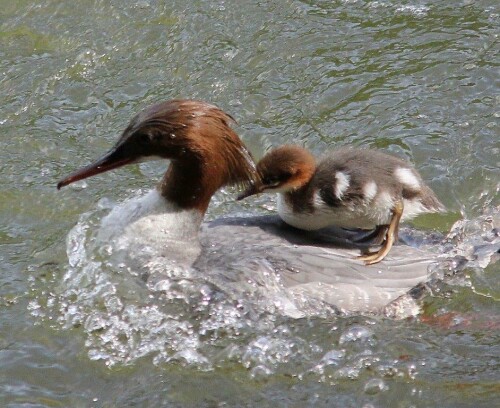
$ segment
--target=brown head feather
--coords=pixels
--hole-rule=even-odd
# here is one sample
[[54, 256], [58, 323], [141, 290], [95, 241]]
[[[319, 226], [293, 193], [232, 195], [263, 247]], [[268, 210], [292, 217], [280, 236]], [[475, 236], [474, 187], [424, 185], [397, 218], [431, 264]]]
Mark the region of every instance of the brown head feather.
[[283, 145], [268, 152], [259, 162], [257, 166], [257, 171], [260, 178], [260, 182], [250, 188], [238, 197], [240, 199], [265, 191], [274, 191], [285, 192], [294, 191], [303, 187], [309, 183], [315, 172], [316, 168], [316, 163], [312, 154], [305, 149], [301, 147], [293, 145]]
[[59, 188], [72, 182], [127, 164], [137, 162], [152, 157], [171, 159], [171, 164], [159, 186], [163, 196], [183, 208], [195, 208], [205, 213], [211, 197], [218, 189], [226, 185], [239, 184], [247, 186], [255, 183], [258, 178], [252, 157], [231, 127], [232, 117], [213, 105], [201, 101], [187, 100], [173, 100], [154, 105], [147, 108], [133, 118], [111, 151], [95, 163], [74, 173], [58, 184]]

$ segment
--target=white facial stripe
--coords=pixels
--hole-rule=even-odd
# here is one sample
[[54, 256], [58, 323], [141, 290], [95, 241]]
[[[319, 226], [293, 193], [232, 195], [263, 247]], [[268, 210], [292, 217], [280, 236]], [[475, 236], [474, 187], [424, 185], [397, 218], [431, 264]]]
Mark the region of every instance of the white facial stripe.
[[339, 200], [340, 200], [348, 188], [349, 187], [350, 177], [349, 175], [339, 171], [335, 174], [336, 181], [335, 190], [335, 194]]
[[412, 171], [412, 169], [399, 167], [395, 169], [395, 175], [398, 180], [404, 185], [412, 190], [420, 190], [421, 187], [418, 179]]
[[374, 181], [369, 181], [363, 188], [363, 193], [367, 201], [371, 201], [375, 196], [378, 190], [377, 185]]

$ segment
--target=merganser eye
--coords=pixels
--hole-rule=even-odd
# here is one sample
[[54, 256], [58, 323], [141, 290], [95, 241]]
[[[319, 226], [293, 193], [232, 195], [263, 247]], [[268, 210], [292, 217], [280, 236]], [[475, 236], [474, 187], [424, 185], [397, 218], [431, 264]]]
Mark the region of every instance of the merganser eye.
[[136, 134], [134, 137], [135, 142], [140, 145], [143, 146], [149, 145], [153, 139], [153, 135], [152, 135], [148, 133], [138, 133], [140, 134]]

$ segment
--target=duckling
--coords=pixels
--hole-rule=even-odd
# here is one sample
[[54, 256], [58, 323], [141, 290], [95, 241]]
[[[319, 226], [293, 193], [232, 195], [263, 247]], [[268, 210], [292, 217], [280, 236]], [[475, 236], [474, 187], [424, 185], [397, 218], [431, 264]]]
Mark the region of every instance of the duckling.
[[342, 148], [328, 154], [317, 162], [313, 155], [304, 148], [293, 145], [283, 145], [268, 152], [260, 161], [257, 166], [260, 182], [253, 184], [237, 198], [241, 199], [262, 192], [278, 192], [278, 212], [282, 220], [293, 227], [305, 230], [315, 230], [330, 226], [352, 229], [374, 230], [365, 237], [381, 247], [378, 251], [368, 252], [358, 257], [367, 265], [375, 264], [384, 259], [397, 239], [400, 221], [408, 220], [420, 214], [446, 211], [444, 207], [431, 189], [425, 184], [417, 171], [408, 163], [396, 157], [374, 150], [354, 148]]

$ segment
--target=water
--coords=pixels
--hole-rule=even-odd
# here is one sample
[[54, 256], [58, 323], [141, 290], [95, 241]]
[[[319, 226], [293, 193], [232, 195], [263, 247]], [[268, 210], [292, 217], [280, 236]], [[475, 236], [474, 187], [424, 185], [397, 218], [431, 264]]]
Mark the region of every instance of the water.
[[[133, 114], [152, 102], [179, 97], [207, 99], [231, 113], [238, 121], [237, 131], [257, 157], [270, 146], [288, 142], [304, 143], [318, 155], [327, 147], [350, 144], [377, 147], [411, 160], [450, 210], [448, 214], [421, 218], [412, 224], [430, 235], [432, 229], [445, 233], [460, 220], [449, 240], [463, 256], [475, 245], [494, 241], [490, 226], [500, 217], [498, 56], [499, 6], [493, 1], [468, 2], [320, 1], [244, 2], [218, 1], [26, 2], [0, 1], [1, 182], [0, 217], [0, 405], [8, 407], [219, 406], [332, 406], [336, 407], [435, 406], [496, 406], [500, 394], [499, 292], [498, 263], [474, 262], [463, 273], [433, 287], [424, 299], [421, 317], [401, 321], [372, 316], [338, 317], [331, 313], [293, 320], [280, 312], [279, 299], [234, 303], [215, 285], [172, 270], [170, 280], [155, 287], [142, 286], [120, 274], [120, 282], [131, 290], [112, 294], [113, 269], [106, 268], [106, 250], [80, 261], [95, 274], [97, 293], [83, 301], [75, 280], [82, 277], [66, 254], [68, 233], [79, 243], [96, 232], [98, 220], [115, 203], [137, 195], [159, 177], [165, 164], [154, 162], [119, 170], [57, 193], [54, 186], [62, 176], [95, 158], [110, 146]], [[207, 217], [268, 212], [275, 204], [271, 196], [235, 204], [233, 192], [225, 191], [214, 197]]]

